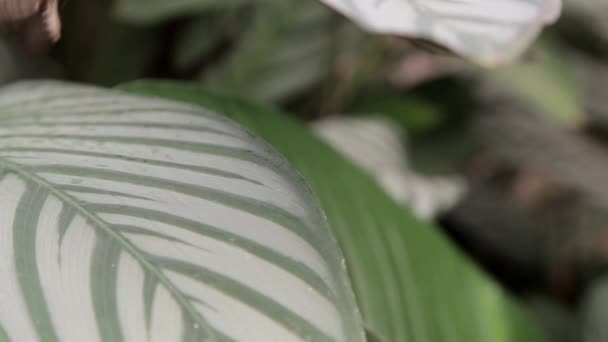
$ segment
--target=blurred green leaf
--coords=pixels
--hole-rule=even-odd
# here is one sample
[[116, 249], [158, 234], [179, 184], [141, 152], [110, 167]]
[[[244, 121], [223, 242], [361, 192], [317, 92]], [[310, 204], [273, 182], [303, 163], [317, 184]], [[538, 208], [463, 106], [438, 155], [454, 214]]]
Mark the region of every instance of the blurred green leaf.
[[[409, 91], [408, 95], [432, 107], [439, 119], [436, 126], [412, 135], [410, 141], [410, 159], [413, 169], [426, 174], [443, 175], [459, 172], [467, 168], [471, 160], [479, 150], [480, 145], [471, 126], [471, 119], [478, 104], [477, 83], [475, 79], [455, 75], [440, 78], [424, 83]], [[416, 115], [412, 110], [408, 115]]]
[[227, 10], [225, 11], [208, 11], [194, 18], [183, 26], [176, 37], [175, 46], [175, 50], [173, 51], [172, 62], [174, 68], [179, 71], [195, 68], [197, 63], [199, 63], [216, 48], [221, 44], [223, 40], [236, 35], [241, 25], [240, 18], [236, 10]]
[[498, 82], [507, 91], [535, 106], [550, 117], [554, 122], [567, 127], [573, 127], [581, 124], [583, 118], [582, 87], [573, 68], [574, 61], [567, 50], [562, 46], [550, 40], [541, 40], [533, 48], [530, 53], [530, 57], [515, 64], [488, 72], [490, 77]]
[[608, 341], [608, 327], [606, 324], [606, 319], [608, 316], [608, 278], [604, 277], [595, 282], [589, 290], [583, 304], [583, 321], [580, 336], [582, 342], [593, 342]]
[[63, 38], [58, 48], [57, 53], [67, 74], [68, 78], [91, 83], [106, 85], [111, 85], [139, 78], [146, 74], [158, 60], [163, 48], [164, 27], [160, 26], [150, 27], [137, 27], [116, 21], [109, 13], [109, 7], [105, 1], [101, 0], [71, 1], [63, 12], [64, 26]]
[[366, 116], [372, 114], [378, 114], [389, 117], [399, 124], [410, 135], [424, 134], [444, 122], [445, 118], [437, 107], [428, 102], [408, 94], [401, 94], [397, 92], [392, 92], [388, 89], [382, 89], [382, 91], [372, 91], [366, 92], [366, 96], [355, 97], [351, 104], [350, 103], [346, 111], [358, 116]]
[[229, 96], [206, 91], [195, 85], [144, 81], [121, 86], [125, 90], [154, 97], [161, 97], [200, 105], [231, 117], [267, 140], [288, 158], [306, 178], [327, 214], [327, 218], [342, 247], [354, 286], [370, 335], [385, 342], [413, 341], [466, 341], [519, 342], [543, 340], [535, 325], [514, 301], [455, 248], [436, 230], [416, 220], [388, 197], [374, 181], [316, 138], [309, 132], [280, 112]]
[[552, 342], [568, 342], [577, 341], [579, 321], [577, 313], [565, 304], [554, 301], [552, 298], [538, 295], [526, 300], [528, 306], [538, 319]]
[[278, 2], [261, 3], [253, 11], [252, 23], [240, 38], [236, 46], [226, 59], [209, 71], [204, 80], [210, 86], [234, 91], [252, 97], [269, 101], [280, 100], [310, 87], [328, 75], [331, 69], [331, 37], [332, 13], [322, 6], [312, 1], [289, 0]]
[[584, 86], [583, 89], [585, 107], [590, 117], [591, 125], [600, 130], [606, 135], [608, 131], [608, 98], [606, 95], [606, 89], [608, 89], [608, 64], [603, 61], [597, 61], [589, 58], [581, 57], [577, 62], [576, 66], [582, 76]]
[[162, 36], [160, 29], [142, 29], [130, 27], [120, 24], [109, 25], [102, 35], [96, 46], [96, 51], [92, 59], [87, 61], [87, 70], [85, 76], [82, 80], [97, 84], [109, 86], [119, 83], [139, 78], [146, 74], [153, 65], [159, 56], [162, 49], [162, 44], [158, 43]]
[[[588, 41], [594, 39], [596, 44], [608, 44], [608, 2], [601, 0], [565, 0], [565, 10], [566, 18], [572, 20], [565, 23], [572, 26], [571, 30], [578, 34], [579, 39]], [[606, 46], [600, 48], [606, 51]], [[588, 35], [588, 38], [582, 35]]]
[[115, 4], [115, 14], [120, 19], [136, 23], [155, 23], [173, 18], [177, 16], [197, 14], [209, 10], [225, 9], [253, 1], [251, 0], [117, 0]]
[[0, 84], [5, 83], [13, 79], [19, 75], [21, 71], [19, 66], [12, 51], [9, 45], [5, 40], [0, 37]]

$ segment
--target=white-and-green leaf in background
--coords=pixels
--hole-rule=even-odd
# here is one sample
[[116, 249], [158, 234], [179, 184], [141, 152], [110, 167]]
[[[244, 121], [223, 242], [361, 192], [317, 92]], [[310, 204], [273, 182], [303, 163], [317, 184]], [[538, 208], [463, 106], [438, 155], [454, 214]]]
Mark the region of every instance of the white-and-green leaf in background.
[[481, 271], [434, 227], [416, 220], [408, 211], [389, 198], [373, 179], [315, 137], [312, 132], [294, 122], [282, 113], [232, 96], [209, 92], [194, 84], [182, 84], [148, 81], [125, 85], [123, 89], [153, 97], [163, 97], [197, 104], [228, 116], [252, 130], [277, 148], [303, 175], [320, 201], [332, 229], [345, 255], [349, 273], [371, 342], [400, 342], [404, 341], [427, 342], [535, 342], [544, 341], [543, 335], [517, 302]]
[[275, 150], [229, 120], [195, 106], [128, 95], [120, 92], [53, 82], [26, 82], [3, 88], [0, 92], [0, 341], [28, 342], [219, 341], [363, 341], [363, 330], [344, 266], [344, 261], [323, 216], [297, 172]]
[[341, 12], [369, 30], [379, 33], [401, 35], [434, 41], [485, 65], [493, 65], [510, 60], [522, 53], [538, 34], [544, 26], [551, 23], [557, 19], [561, 10], [561, 0], [320, 0]]

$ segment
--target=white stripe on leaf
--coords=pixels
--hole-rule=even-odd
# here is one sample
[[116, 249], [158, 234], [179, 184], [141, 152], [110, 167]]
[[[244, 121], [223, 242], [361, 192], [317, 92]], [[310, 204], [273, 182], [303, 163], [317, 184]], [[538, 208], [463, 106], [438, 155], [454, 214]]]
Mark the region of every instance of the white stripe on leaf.
[[15, 248], [13, 234], [13, 223], [20, 198], [24, 195], [26, 188], [25, 182], [12, 175], [8, 175], [4, 179], [0, 181], [0, 207], [2, 210], [0, 217], [0, 323], [11, 339], [15, 341], [32, 342], [38, 341], [34, 324], [30, 319], [20, 288], [15, 267], [14, 252]]
[[164, 287], [158, 287], [155, 293], [153, 302], [150, 338], [151, 342], [155, 342], [178, 341], [182, 339], [183, 329], [182, 311], [178, 304], [174, 300], [169, 292]]
[[[168, 272], [168, 276], [173, 280], [181, 284], [185, 291], [192, 294], [206, 299], [206, 305], [198, 305], [198, 309], [205, 313], [211, 324], [224, 334], [232, 338], [237, 341], [265, 342], [270, 341], [282, 342], [295, 341], [301, 341], [297, 336], [272, 320], [267, 317], [260, 315], [250, 307], [246, 306], [221, 292], [211, 287], [174, 272]], [[273, 336], [268, 336], [263, 333], [265, 331], [273, 331]]]
[[62, 342], [100, 341], [90, 290], [91, 286], [90, 268], [96, 241], [96, 231], [83, 219], [77, 216], [69, 225], [64, 237], [60, 240], [60, 233], [57, 225], [61, 208], [61, 204], [58, 199], [51, 197], [47, 201], [41, 215], [41, 222], [45, 223], [45, 229], [39, 229], [37, 238], [38, 266], [45, 297], [58, 336]]
[[120, 257], [118, 265], [117, 286], [117, 298], [120, 320], [122, 323], [122, 329], [125, 341], [148, 341], [148, 323], [146, 319], [145, 305], [143, 291], [144, 291], [145, 273], [140, 264], [127, 253], [122, 253]]

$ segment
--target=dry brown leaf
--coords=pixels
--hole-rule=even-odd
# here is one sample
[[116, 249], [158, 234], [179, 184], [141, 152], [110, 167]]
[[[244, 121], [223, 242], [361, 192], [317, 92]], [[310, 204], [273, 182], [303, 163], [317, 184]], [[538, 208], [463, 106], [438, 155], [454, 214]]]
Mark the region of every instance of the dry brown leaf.
[[4, 25], [18, 23], [22, 27], [29, 43], [34, 42], [38, 42], [35, 44], [42, 44], [45, 42], [56, 42], [61, 37], [61, 23], [59, 15], [59, 0], [0, 0], [0, 24]]

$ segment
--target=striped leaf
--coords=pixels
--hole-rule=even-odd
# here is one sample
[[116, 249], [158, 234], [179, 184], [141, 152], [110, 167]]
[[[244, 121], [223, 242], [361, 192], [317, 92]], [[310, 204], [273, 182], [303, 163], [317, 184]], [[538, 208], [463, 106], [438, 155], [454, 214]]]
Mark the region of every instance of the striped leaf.
[[198, 107], [122, 94], [118, 92], [54, 82], [28, 82], [5, 87], [0, 93], [0, 341], [30, 342], [135, 341], [363, 341], [361, 325], [340, 253], [321, 213], [297, 173], [272, 148], [232, 122]]
[[147, 81], [121, 86], [127, 90], [156, 97], [160, 96], [198, 104], [225, 114], [249, 128], [267, 140], [292, 162], [305, 177], [320, 200], [331, 227], [344, 252], [357, 298], [362, 311], [370, 342], [399, 342], [404, 341], [427, 342], [537, 342], [545, 340], [534, 322], [523, 312], [521, 307], [435, 229], [419, 221], [388, 197], [372, 179], [354, 166], [336, 152], [319, 141], [313, 134], [276, 111], [230, 96], [208, 92], [194, 85]]
[[492, 65], [511, 60], [522, 52], [536, 36], [544, 25], [551, 23], [559, 16], [561, 8], [561, 0], [468, 0], [464, 1], [444, 0], [320, 0], [341, 12], [369, 30], [381, 33], [402, 35], [432, 40], [483, 64]]

